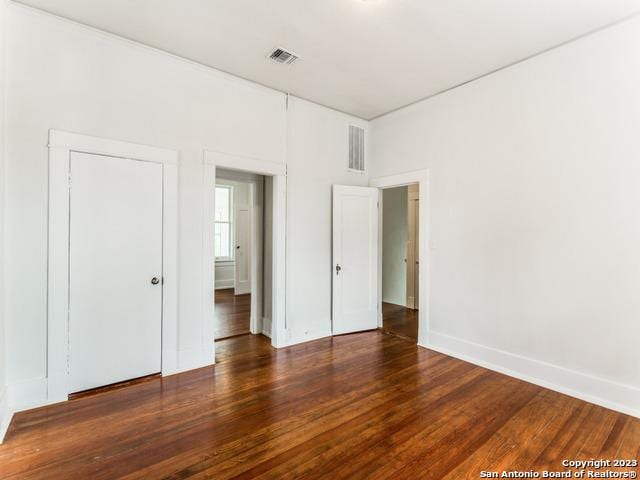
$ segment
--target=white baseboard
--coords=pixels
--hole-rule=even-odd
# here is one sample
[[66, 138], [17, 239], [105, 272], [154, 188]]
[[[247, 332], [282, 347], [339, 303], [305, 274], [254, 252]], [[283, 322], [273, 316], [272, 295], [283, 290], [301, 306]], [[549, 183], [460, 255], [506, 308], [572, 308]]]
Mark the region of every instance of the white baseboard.
[[[269, 331], [263, 328], [261, 334], [271, 339], [271, 331]], [[264, 320], [263, 321], [264, 323]]]
[[46, 378], [39, 378], [8, 385], [8, 403], [10, 408], [15, 412], [38, 407], [51, 403], [48, 398], [48, 383]]
[[210, 341], [205, 341], [201, 347], [201, 366], [207, 366], [215, 364], [215, 343], [213, 338], [211, 338]]
[[[55, 386], [60, 384], [59, 380], [50, 386], [47, 378], [38, 378], [10, 385], [0, 392], [0, 444], [7, 429], [13, 413], [67, 401], [67, 390], [55, 391]], [[181, 349], [177, 353], [177, 367], [167, 372], [163, 372], [163, 376], [172, 375], [215, 364], [215, 347], [213, 340], [198, 347]]]
[[216, 280], [215, 286], [215, 290], [227, 289], [234, 288], [235, 283], [233, 279], [229, 281], [225, 281], [217, 282]]
[[215, 348], [213, 340], [207, 344], [197, 347], [185, 348], [178, 351], [178, 360], [177, 367], [175, 370], [168, 372], [163, 372], [163, 376], [168, 376], [208, 366], [215, 364]]
[[8, 403], [8, 397], [7, 388], [3, 386], [0, 389], [0, 444], [2, 444], [12, 419], [13, 413], [10, 409]]
[[471, 363], [580, 399], [585, 401], [640, 418], [640, 388], [615, 382], [537, 360], [471, 342], [429, 330], [427, 337], [429, 343], [422, 346]]
[[266, 336], [266, 337], [271, 338], [271, 330], [269, 329], [265, 329], [265, 325], [269, 324], [270, 326], [271, 324], [271, 320], [265, 317], [263, 317], [262, 320], [262, 329], [261, 333]]
[[0, 442], [6, 432], [13, 415], [18, 412], [66, 401], [66, 399], [55, 398], [51, 399], [47, 397], [47, 385], [48, 383], [46, 378], [39, 378], [30, 380], [7, 386], [3, 401], [4, 405], [0, 405], [0, 417], [2, 421], [0, 425]]
[[382, 303], [386, 303], [390, 304], [407, 308], [406, 301], [406, 299], [402, 301], [399, 302], [394, 300], [393, 301], [386, 299], [382, 298]]
[[313, 332], [309, 332], [295, 333], [291, 331], [287, 331], [287, 341], [285, 346], [290, 346], [311, 341], [332, 336], [332, 332], [329, 328], [329, 330], [324, 330]]

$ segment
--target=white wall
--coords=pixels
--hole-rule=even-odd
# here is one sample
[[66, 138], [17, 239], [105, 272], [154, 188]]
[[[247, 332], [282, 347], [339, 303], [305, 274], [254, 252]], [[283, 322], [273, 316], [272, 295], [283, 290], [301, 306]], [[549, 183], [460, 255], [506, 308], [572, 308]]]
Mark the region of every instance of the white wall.
[[430, 168], [430, 191], [426, 193], [430, 208], [430, 297], [428, 341], [431, 346], [636, 415], [640, 414], [640, 201], [640, 19], [636, 18], [371, 122], [374, 158], [372, 177]]
[[202, 244], [202, 149], [226, 152], [272, 162], [285, 162], [286, 104], [285, 95], [96, 31], [12, 4], [9, 18], [7, 193], [7, 293], [8, 379], [13, 403], [20, 405], [43, 400], [46, 384], [47, 153], [47, 135], [50, 128], [176, 149], [180, 154], [179, 177], [179, 368], [188, 368], [209, 361], [207, 349], [212, 342], [202, 336], [201, 300], [202, 290], [201, 248]]
[[408, 189], [406, 186], [387, 189], [383, 190], [383, 199], [382, 206], [383, 210], [382, 253], [382, 300], [389, 303], [406, 306], [406, 293], [407, 281], [406, 264], [408, 233]]
[[[235, 277], [235, 261], [222, 261], [216, 261], [215, 270], [215, 289], [233, 288]], [[228, 185], [233, 187], [233, 208], [240, 204], [249, 205], [251, 201], [250, 196], [250, 184], [221, 178], [218, 172], [216, 182], [219, 185]]]
[[290, 343], [330, 334], [331, 288], [331, 184], [336, 183], [366, 185], [367, 176], [347, 172], [347, 127], [350, 122], [366, 127], [368, 123], [291, 97], [289, 113], [283, 94], [130, 42], [14, 4], [9, 8], [9, 67], [7, 120], [7, 293], [6, 298], [8, 379], [11, 403], [20, 407], [43, 402], [46, 396], [47, 134], [51, 128], [179, 150], [179, 306], [178, 319], [179, 369], [192, 368], [211, 361], [212, 340], [203, 336], [202, 296], [202, 150], [219, 151], [269, 162], [288, 163], [287, 249], [288, 339]]
[[352, 124], [368, 129], [368, 122], [324, 108], [309, 102], [290, 97], [288, 114], [287, 198], [287, 327], [293, 341], [303, 341], [331, 334], [331, 298], [332, 260], [331, 256], [332, 184], [359, 185], [368, 185], [368, 175], [348, 172], [348, 125]]
[[7, 3], [0, 0], [0, 442], [1, 444], [10, 419], [7, 400], [6, 379], [7, 362], [6, 351], [5, 318], [4, 312], [5, 272], [5, 160], [5, 121], [4, 117], [5, 103], [5, 47]]

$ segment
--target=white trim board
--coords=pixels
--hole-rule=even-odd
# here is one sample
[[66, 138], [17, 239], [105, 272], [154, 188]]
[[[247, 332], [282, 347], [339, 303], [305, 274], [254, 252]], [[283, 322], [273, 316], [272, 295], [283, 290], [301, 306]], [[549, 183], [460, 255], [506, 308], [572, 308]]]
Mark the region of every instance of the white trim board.
[[323, 329], [319, 331], [306, 332], [300, 333], [288, 331], [289, 337], [285, 346], [292, 346], [317, 340], [324, 338], [332, 337], [333, 333], [331, 329]]
[[[162, 350], [162, 375], [173, 374], [178, 368], [177, 333], [177, 278], [178, 196], [177, 151], [55, 130], [49, 130], [49, 193], [48, 258], [47, 361], [47, 377], [45, 381], [44, 402], [68, 400], [68, 260], [69, 191], [69, 168], [71, 152], [78, 152], [133, 159], [163, 164], [163, 261]], [[41, 395], [35, 395], [35, 392], [22, 394], [18, 385], [11, 385], [10, 406], [14, 407], [42, 402]]]
[[7, 432], [12, 419], [13, 413], [9, 408], [8, 397], [8, 391], [6, 387], [2, 387], [0, 390], [0, 444], [2, 444]]
[[[201, 259], [202, 271], [202, 319], [203, 341], [214, 338], [215, 299], [213, 297], [215, 289], [215, 268], [210, 267], [215, 264], [214, 252], [215, 248], [214, 230], [209, 225], [214, 217], [214, 188], [216, 184], [216, 168], [273, 177], [273, 223], [272, 254], [273, 264], [272, 287], [272, 324], [270, 336], [274, 347], [278, 348], [286, 345], [285, 295], [286, 257], [286, 167], [283, 163], [213, 151], [204, 150], [203, 155], [203, 182], [202, 186], [203, 212], [202, 222], [203, 230]], [[214, 342], [210, 340], [211, 348], [215, 348]]]
[[[430, 232], [429, 223], [430, 216], [429, 189], [429, 169], [424, 169], [400, 174], [373, 178], [369, 180], [369, 186], [384, 189], [415, 184], [419, 184], [419, 246], [418, 250], [419, 270], [419, 298], [418, 329], [418, 345], [426, 347], [429, 333], [428, 326], [429, 304], [429, 271], [430, 265], [429, 236]], [[378, 242], [379, 246], [378, 261], [378, 298], [379, 326], [382, 325], [382, 258], [383, 246], [382, 242], [383, 214], [382, 196], [380, 191], [379, 202]]]
[[640, 389], [629, 385], [620, 384], [548, 363], [468, 341], [433, 331], [429, 331], [429, 340], [427, 348], [510, 376], [607, 408], [640, 418]]
[[217, 151], [205, 150], [203, 156], [203, 164], [234, 171], [245, 172], [252, 174], [270, 176], [282, 176], [286, 175], [286, 164], [263, 159], [236, 155]]
[[263, 316], [262, 323], [263, 328], [261, 334], [271, 339], [271, 331], [269, 331], [263, 327], [266, 325], [267, 318]]

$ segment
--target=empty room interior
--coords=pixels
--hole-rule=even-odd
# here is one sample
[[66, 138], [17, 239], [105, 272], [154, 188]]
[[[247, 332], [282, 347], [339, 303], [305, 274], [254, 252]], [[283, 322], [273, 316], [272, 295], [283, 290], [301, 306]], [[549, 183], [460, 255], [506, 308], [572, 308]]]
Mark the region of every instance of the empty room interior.
[[640, 0], [511, 0], [438, 2], [434, 0], [0, 0], [0, 479], [326, 479], [638, 478], [640, 457]]

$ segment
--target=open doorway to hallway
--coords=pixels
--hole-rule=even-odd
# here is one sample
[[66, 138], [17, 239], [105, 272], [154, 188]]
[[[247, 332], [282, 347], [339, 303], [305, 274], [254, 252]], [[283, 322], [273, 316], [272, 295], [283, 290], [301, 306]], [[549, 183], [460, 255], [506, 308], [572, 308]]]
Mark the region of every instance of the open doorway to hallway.
[[[251, 217], [258, 214], [254, 208], [254, 190], [262, 189], [262, 179], [257, 179], [253, 182], [224, 179], [224, 172], [219, 172], [215, 188], [215, 333], [215, 340], [251, 333], [251, 257], [253, 229], [251, 223]], [[255, 207], [259, 207], [262, 202], [255, 200]]]
[[419, 271], [419, 184], [382, 189], [382, 331], [417, 342], [418, 335], [419, 283], [418, 279]]
[[265, 335], [264, 339], [268, 344], [271, 326], [272, 241], [272, 178], [255, 174], [221, 169], [216, 169], [214, 221], [215, 225], [215, 253], [214, 338], [218, 349], [217, 360], [224, 356], [225, 346], [229, 339], [247, 335]]

